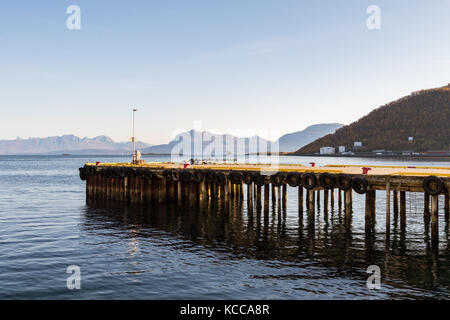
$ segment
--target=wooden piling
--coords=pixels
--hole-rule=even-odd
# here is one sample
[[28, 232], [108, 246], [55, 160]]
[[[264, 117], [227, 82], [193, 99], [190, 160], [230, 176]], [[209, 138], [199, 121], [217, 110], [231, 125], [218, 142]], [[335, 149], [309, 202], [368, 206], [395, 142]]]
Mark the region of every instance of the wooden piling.
[[206, 199], [207, 197], [206, 185], [206, 181], [202, 181], [200, 184], [199, 188], [200, 188], [199, 194], [200, 192], [200, 201], [202, 201]]
[[302, 186], [298, 186], [298, 209], [299, 213], [303, 213], [303, 188]]
[[339, 210], [341, 210], [342, 204], [342, 190], [338, 189], [338, 206]]
[[393, 209], [394, 215], [397, 215], [399, 212], [399, 200], [398, 191], [395, 191], [394, 189], [393, 194]]
[[370, 224], [374, 224], [376, 220], [376, 191], [374, 190], [368, 190], [366, 194], [365, 209], [365, 211], [366, 223]]
[[272, 202], [275, 203], [276, 201], [276, 188], [274, 184], [271, 184], [271, 190], [272, 198]]
[[282, 199], [281, 190], [281, 186], [278, 186], [277, 189], [277, 195], [278, 205], [281, 205]]
[[140, 177], [138, 177], [137, 185], [138, 189], [138, 203], [142, 204], [144, 201], [144, 190], [145, 192], [144, 180], [142, 176]]
[[436, 248], [438, 244], [439, 237], [438, 230], [438, 196], [432, 196], [431, 199], [431, 238], [432, 246]]
[[223, 187], [224, 191], [224, 198], [226, 204], [227, 202], [230, 197], [229, 193], [230, 193], [228, 181], [225, 181], [225, 183]]
[[151, 203], [152, 201], [152, 192], [151, 179], [146, 179], [145, 181], [144, 198], [145, 203]]
[[130, 203], [130, 198], [131, 194], [130, 189], [131, 189], [129, 185], [130, 179], [130, 177], [129, 176], [125, 176], [124, 179], [124, 202], [126, 203]]
[[264, 187], [264, 211], [268, 211], [269, 209], [269, 186], [270, 188], [269, 184], [265, 184]]
[[308, 190], [307, 193], [308, 210], [311, 212], [314, 212], [314, 191], [312, 190]]
[[165, 201], [166, 199], [166, 180], [164, 178], [160, 178], [159, 181], [159, 194], [158, 201], [161, 202]]
[[424, 195], [424, 213], [427, 215], [429, 215], [430, 211], [430, 195], [426, 193]]
[[176, 195], [178, 203], [180, 203], [182, 200], [182, 183], [181, 181], [177, 181], [176, 184]]
[[256, 194], [257, 208], [261, 208], [261, 186], [258, 185], [257, 187]]
[[347, 190], [346, 190], [344, 194], [345, 209], [346, 215], [351, 215], [352, 207], [352, 190], [351, 188]]
[[250, 200], [253, 204], [253, 184], [251, 183], [247, 185], [247, 198], [249, 202]]
[[388, 234], [390, 230], [390, 217], [391, 207], [390, 198], [391, 194], [390, 187], [390, 179], [388, 178], [386, 182], [386, 233]]
[[405, 191], [401, 191], [400, 194], [400, 221], [402, 229], [405, 225], [406, 227], [406, 193]]
[[331, 198], [330, 203], [331, 201], [331, 207], [334, 208], [335, 204], [335, 191], [333, 187], [331, 190], [330, 188], [330, 194]]

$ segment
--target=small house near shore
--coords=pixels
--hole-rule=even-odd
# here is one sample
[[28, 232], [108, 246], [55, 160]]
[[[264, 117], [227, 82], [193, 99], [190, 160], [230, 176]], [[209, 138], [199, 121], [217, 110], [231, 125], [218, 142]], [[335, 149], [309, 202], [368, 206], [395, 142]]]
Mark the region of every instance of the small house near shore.
[[326, 146], [328, 147], [321, 147], [320, 150], [320, 154], [323, 155], [335, 154], [335, 149], [334, 147], [330, 147]]

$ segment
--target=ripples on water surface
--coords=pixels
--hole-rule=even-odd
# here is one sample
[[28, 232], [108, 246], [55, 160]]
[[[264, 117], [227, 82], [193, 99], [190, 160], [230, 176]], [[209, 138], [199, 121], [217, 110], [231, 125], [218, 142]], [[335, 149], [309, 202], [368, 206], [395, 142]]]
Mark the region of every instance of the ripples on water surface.
[[[429, 234], [424, 228], [422, 195], [407, 194], [407, 226], [405, 232], [401, 232], [397, 218], [393, 222], [390, 245], [386, 249], [384, 219], [384, 194], [377, 192], [377, 217], [376, 234], [366, 238], [364, 230], [364, 197], [355, 194], [351, 231], [345, 227], [344, 216], [336, 206], [326, 214], [320, 208], [313, 221], [305, 213], [301, 219], [298, 214], [296, 189], [289, 188], [286, 211], [271, 206], [269, 212], [249, 211], [245, 200], [242, 204], [233, 201], [227, 210], [221, 202], [210, 202], [205, 207], [193, 209], [185, 206], [131, 207], [85, 203], [84, 183], [78, 178], [78, 168], [88, 161], [125, 162], [127, 158], [42, 156], [0, 157], [0, 298], [59, 299], [109, 299], [116, 298], [141, 299], [331, 299], [450, 298], [450, 250], [449, 227], [443, 217], [442, 202], [440, 206], [439, 238], [439, 253], [431, 250]], [[373, 264], [379, 265], [382, 271], [382, 290], [368, 290], [366, 286], [366, 267]], [[66, 268], [70, 265], [77, 265], [81, 267], [82, 289], [71, 291], [66, 288]], [[318, 165], [329, 163], [402, 164], [398, 162], [365, 159], [318, 158]], [[280, 162], [308, 164], [311, 158], [285, 157]], [[427, 163], [421, 165], [450, 166], [450, 163]], [[147, 157], [148, 161], [168, 160], [160, 157]]]

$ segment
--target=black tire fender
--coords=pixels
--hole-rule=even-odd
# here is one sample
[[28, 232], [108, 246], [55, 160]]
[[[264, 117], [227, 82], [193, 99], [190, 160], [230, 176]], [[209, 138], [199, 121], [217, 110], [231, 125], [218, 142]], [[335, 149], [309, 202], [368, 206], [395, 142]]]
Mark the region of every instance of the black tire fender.
[[263, 186], [265, 185], [265, 181], [266, 177], [265, 176], [258, 173], [254, 175], [253, 178], [254, 183], [258, 186]]
[[365, 178], [357, 177], [352, 180], [352, 187], [355, 192], [359, 194], [364, 194], [367, 192], [368, 188], [368, 182]]
[[423, 187], [426, 193], [431, 194], [429, 195], [435, 196], [439, 195], [444, 189], [444, 184], [442, 180], [435, 176], [427, 176], [423, 181]]
[[227, 180], [227, 178], [225, 174], [221, 172], [220, 172], [216, 174], [215, 175], [215, 182], [220, 186], [224, 186], [226, 184]]
[[316, 187], [317, 183], [317, 179], [315, 174], [310, 172], [306, 172], [308, 173], [303, 174], [302, 179], [302, 185], [305, 189], [310, 190]]
[[346, 191], [352, 188], [352, 177], [346, 174], [338, 174], [336, 178], [336, 186], [341, 190]]
[[176, 169], [172, 169], [171, 172], [172, 181], [178, 182], [179, 180], [180, 182], [180, 171]]
[[336, 176], [330, 173], [321, 173], [319, 177], [319, 183], [323, 188], [327, 190], [332, 189], [335, 187], [336, 183]]
[[245, 184], [250, 185], [253, 181], [253, 176], [252, 174], [248, 172], [244, 172], [242, 175], [242, 180]]
[[87, 179], [87, 172], [86, 168], [82, 167], [83, 168], [79, 168], [79, 175], [81, 180], [84, 181]]
[[281, 186], [284, 182], [285, 180], [285, 175], [282, 173], [279, 172], [271, 176], [271, 181], [272, 185], [276, 186], [277, 187]]
[[234, 184], [241, 184], [242, 182], [242, 176], [241, 172], [237, 171], [231, 171], [228, 177], [229, 177], [230, 181]]
[[184, 182], [191, 182], [193, 179], [193, 175], [191, 171], [188, 171], [185, 170], [181, 171], [180, 175], [180, 179]]
[[196, 170], [196, 171], [193, 172], [193, 180], [198, 183], [202, 182], [204, 179], [204, 173], [201, 171]]
[[288, 173], [286, 177], [286, 181], [289, 185], [289, 186], [293, 187], [297, 187], [297, 186], [301, 185], [301, 176], [300, 174], [295, 172], [290, 172], [292, 173]]
[[207, 170], [205, 173], [205, 177], [206, 181], [211, 183], [216, 181], [216, 172], [212, 170]]
[[163, 171], [163, 177], [168, 181], [172, 181], [172, 174], [171, 170], [167, 169]]

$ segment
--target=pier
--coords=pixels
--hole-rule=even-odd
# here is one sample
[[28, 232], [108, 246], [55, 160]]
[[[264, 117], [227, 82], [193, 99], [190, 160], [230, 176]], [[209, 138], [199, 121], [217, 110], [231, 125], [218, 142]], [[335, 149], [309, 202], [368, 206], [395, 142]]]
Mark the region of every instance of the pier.
[[[431, 242], [437, 247], [439, 227], [439, 199], [443, 200], [445, 219], [449, 221], [450, 203], [449, 193], [450, 187], [450, 168], [446, 167], [376, 166], [363, 166], [347, 165], [305, 166], [297, 164], [281, 164], [277, 165], [259, 164], [237, 164], [217, 163], [190, 165], [167, 163], [128, 164], [124, 163], [88, 163], [80, 169], [80, 178], [86, 181], [86, 199], [131, 204], [140, 204], [177, 203], [194, 207], [214, 199], [226, 202], [232, 199], [243, 200], [246, 193], [247, 206], [268, 211], [269, 203], [277, 204], [279, 208], [286, 206], [287, 196], [287, 188], [296, 188], [299, 215], [306, 211], [313, 216], [318, 206], [322, 206], [324, 213], [336, 205], [343, 208], [347, 221], [351, 221], [353, 198], [354, 192], [365, 196], [365, 210], [366, 232], [370, 232], [376, 221], [377, 214], [385, 214], [387, 237], [390, 231], [392, 213], [400, 216], [400, 224], [403, 229], [407, 224], [406, 207], [406, 192], [424, 194], [423, 212], [425, 221], [431, 222]], [[383, 211], [376, 207], [377, 192], [384, 192], [386, 200], [386, 205]]]

